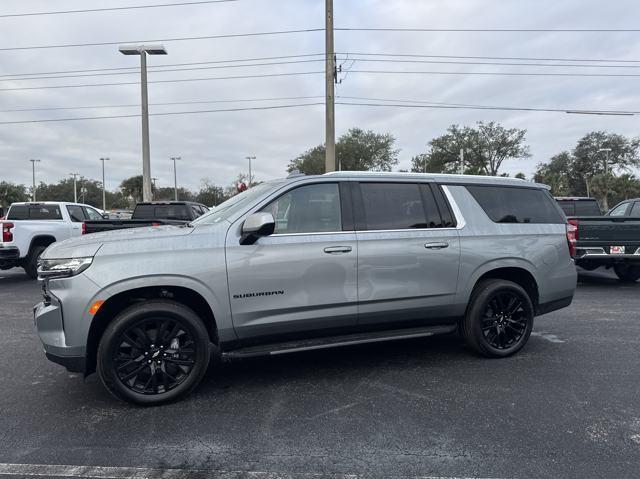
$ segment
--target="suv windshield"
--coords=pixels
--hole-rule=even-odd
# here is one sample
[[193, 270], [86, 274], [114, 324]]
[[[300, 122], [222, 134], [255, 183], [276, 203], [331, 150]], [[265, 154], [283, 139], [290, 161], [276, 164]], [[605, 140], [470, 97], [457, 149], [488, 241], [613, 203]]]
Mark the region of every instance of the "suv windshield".
[[207, 213], [193, 221], [191, 224], [210, 224], [219, 222], [225, 220], [243, 208], [249, 203], [264, 195], [266, 195], [280, 186], [285, 182], [281, 180], [258, 184], [257, 185], [234, 196], [211, 210]]

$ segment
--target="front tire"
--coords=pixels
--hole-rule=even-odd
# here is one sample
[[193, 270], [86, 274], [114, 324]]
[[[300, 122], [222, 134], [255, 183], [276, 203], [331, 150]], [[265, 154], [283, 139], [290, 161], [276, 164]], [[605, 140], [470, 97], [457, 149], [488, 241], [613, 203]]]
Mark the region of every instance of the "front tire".
[[510, 281], [497, 279], [491, 279], [479, 283], [475, 288], [465, 317], [462, 326], [462, 332], [466, 342], [473, 349], [480, 354], [487, 357], [505, 357], [515, 354], [526, 344], [532, 331], [534, 315], [534, 310], [532, 302], [527, 292], [519, 285]]
[[615, 273], [621, 281], [626, 282], [633, 283], [640, 279], [640, 266], [631, 265], [627, 264], [615, 264], [614, 267], [614, 271]]
[[129, 307], [122, 312], [110, 323], [100, 341], [97, 356], [97, 369], [103, 384], [113, 395], [122, 400], [141, 405], [157, 405], [173, 401], [186, 396], [201, 382], [209, 364], [210, 348], [208, 331], [200, 319], [191, 309], [179, 303], [163, 300], [152, 300]]

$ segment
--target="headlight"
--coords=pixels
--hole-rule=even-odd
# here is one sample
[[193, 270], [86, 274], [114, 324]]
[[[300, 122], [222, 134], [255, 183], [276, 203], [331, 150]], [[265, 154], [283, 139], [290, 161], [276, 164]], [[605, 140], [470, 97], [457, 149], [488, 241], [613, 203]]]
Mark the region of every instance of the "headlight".
[[79, 274], [85, 270], [91, 265], [93, 258], [91, 257], [85, 257], [81, 258], [59, 259], [39, 259], [38, 275], [43, 278], [70, 277]]

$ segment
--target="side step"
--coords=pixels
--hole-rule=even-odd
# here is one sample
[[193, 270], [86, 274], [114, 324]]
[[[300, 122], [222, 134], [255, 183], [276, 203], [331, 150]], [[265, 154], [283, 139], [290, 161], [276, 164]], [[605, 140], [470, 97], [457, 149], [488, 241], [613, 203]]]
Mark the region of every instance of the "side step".
[[222, 353], [222, 359], [236, 359], [270, 355], [276, 355], [315, 350], [364, 344], [415, 338], [451, 333], [456, 330], [456, 325], [441, 325], [424, 327], [350, 334], [277, 343], [240, 348]]

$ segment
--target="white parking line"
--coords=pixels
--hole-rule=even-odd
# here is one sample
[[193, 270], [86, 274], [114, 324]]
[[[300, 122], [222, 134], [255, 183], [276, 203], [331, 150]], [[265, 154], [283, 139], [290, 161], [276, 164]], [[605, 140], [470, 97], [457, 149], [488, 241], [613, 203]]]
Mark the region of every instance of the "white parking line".
[[[199, 469], [169, 469], [122, 467], [85, 466], [30, 464], [22, 464], [0, 463], [0, 476], [14, 475], [24, 477], [47, 477], [51, 478], [64, 477], [98, 479], [215, 479], [234, 479], [238, 478], [251, 479], [311, 479], [325, 477], [333, 479], [358, 479], [363, 476], [355, 474], [317, 474], [309, 473], [295, 474], [267, 472], [243, 471], [210, 471]], [[458, 476], [454, 477], [434, 476], [413, 476], [417, 479], [473, 479], [469, 477]]]
[[565, 341], [561, 339], [557, 336], [556, 335], [543, 332], [532, 332], [531, 335], [540, 337], [550, 342], [555, 343], [565, 343]]

